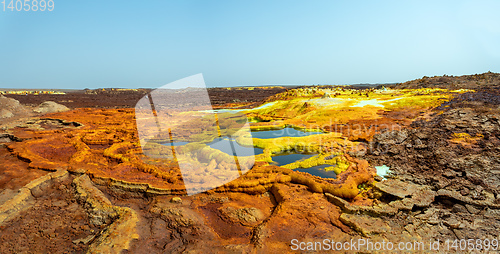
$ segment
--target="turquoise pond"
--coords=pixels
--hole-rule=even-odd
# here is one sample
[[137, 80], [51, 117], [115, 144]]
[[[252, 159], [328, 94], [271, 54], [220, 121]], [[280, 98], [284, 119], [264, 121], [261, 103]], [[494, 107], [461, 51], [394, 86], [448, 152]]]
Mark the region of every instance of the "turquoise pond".
[[294, 169], [301, 172], [311, 173], [309, 174], [317, 176], [324, 178], [336, 178], [336, 173], [332, 171], [325, 171], [324, 168], [334, 166], [336, 165], [318, 165], [320, 166], [316, 166], [308, 168], [300, 168]]
[[281, 166], [292, 163], [298, 161], [302, 160], [307, 159], [316, 155], [317, 154], [311, 154], [293, 153], [289, 153], [285, 154], [272, 156], [272, 160], [277, 164], [275, 165]]
[[[242, 146], [233, 139], [229, 139], [228, 137], [220, 137], [207, 144], [210, 147], [221, 151], [230, 155], [238, 154], [240, 156], [252, 156], [252, 151], [255, 156], [263, 153], [263, 149], [259, 148]], [[302, 137], [312, 135], [322, 134], [324, 132], [307, 132], [288, 127], [286, 128], [277, 130], [261, 131], [252, 131], [252, 137], [255, 138], [266, 139], [282, 137]], [[295, 152], [295, 153], [278, 154], [272, 156], [273, 164], [276, 165], [281, 166], [312, 157], [317, 154], [311, 154]], [[309, 173], [313, 175], [325, 178], [336, 178], [336, 175], [333, 171], [327, 172], [322, 169], [333, 165], [320, 165], [315, 167], [305, 168], [297, 168], [296, 171], [305, 172]], [[179, 146], [187, 144], [189, 142], [173, 142], [174, 146]], [[166, 143], [163, 145], [171, 145], [172, 143]]]
[[[308, 159], [318, 154], [308, 154], [296, 153], [287, 154], [277, 155], [273, 156], [272, 159], [275, 165], [281, 166], [292, 163], [298, 161]], [[293, 169], [297, 171], [309, 173], [313, 175], [325, 178], [336, 178], [336, 173], [332, 171], [327, 172], [323, 169], [334, 165], [321, 165], [308, 168], [299, 168]]]
[[277, 130], [261, 131], [256, 131], [252, 132], [252, 136], [253, 138], [266, 139], [282, 137], [302, 137], [312, 135], [322, 134], [324, 132], [307, 132], [288, 127], [285, 128]]
[[180, 142], [165, 143], [162, 145], [168, 145], [166, 146], [170, 145], [175, 146], [180, 146], [188, 144], [190, 142], [178, 141]]
[[[226, 137], [222, 138], [218, 138], [207, 144], [210, 147], [221, 151], [228, 154], [232, 155], [235, 153], [241, 156], [247, 156], [258, 155], [263, 153], [263, 149], [259, 148], [242, 146], [234, 140], [232, 138], [231, 140]], [[176, 142], [168, 143], [163, 143], [163, 145], [169, 146], [171, 145], [176, 146], [180, 146], [188, 144], [190, 142], [181, 141]], [[232, 152], [234, 147], [234, 153]], [[250, 152], [253, 151], [253, 155], [252, 152]]]
[[[227, 138], [218, 138], [213, 141], [211, 141], [213, 142], [206, 144], [212, 148], [219, 150], [230, 155], [234, 155], [235, 153], [239, 156], [251, 156], [252, 154], [252, 149], [253, 151], [253, 155], [263, 154], [263, 149], [259, 148], [249, 147], [243, 146], [239, 144], [235, 141]], [[233, 151], [234, 148], [234, 153]]]

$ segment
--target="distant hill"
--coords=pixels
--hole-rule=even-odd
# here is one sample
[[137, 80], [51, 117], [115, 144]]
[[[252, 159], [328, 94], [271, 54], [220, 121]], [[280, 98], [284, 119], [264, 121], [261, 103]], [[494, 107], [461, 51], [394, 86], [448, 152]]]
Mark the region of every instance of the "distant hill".
[[425, 76], [419, 79], [409, 81], [402, 83], [387, 85], [387, 87], [401, 89], [429, 88], [457, 89], [472, 89], [491, 88], [491, 86], [500, 86], [500, 73], [486, 72], [488, 73], [470, 75], [456, 76], [448, 76], [448, 75], [429, 77]]

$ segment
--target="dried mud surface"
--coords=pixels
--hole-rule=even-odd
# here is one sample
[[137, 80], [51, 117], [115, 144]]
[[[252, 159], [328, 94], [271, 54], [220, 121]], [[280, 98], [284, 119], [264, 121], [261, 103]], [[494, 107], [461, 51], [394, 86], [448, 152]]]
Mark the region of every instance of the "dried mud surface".
[[[334, 179], [325, 179], [260, 161], [244, 176], [210, 191], [186, 197], [180, 170], [175, 163], [145, 156], [140, 149], [134, 115], [133, 102], [144, 94], [113, 94], [114, 101], [89, 108], [90, 102], [102, 101], [102, 94], [88, 94], [79, 101], [70, 95], [60, 97], [58, 102], [74, 109], [70, 111], [49, 114], [4, 128], [0, 138], [0, 227], [1, 253], [283, 253], [291, 252], [291, 240], [320, 241], [327, 239], [344, 242], [360, 238], [394, 242], [467, 239], [499, 239], [500, 215], [500, 120], [498, 74], [487, 73], [476, 76], [426, 78], [422, 81], [406, 82], [405, 86], [419, 85], [471, 89], [475, 90], [458, 94], [436, 107], [373, 111], [374, 118], [347, 118], [333, 125], [323, 126], [325, 131], [337, 131], [343, 139], [332, 138], [327, 142], [338, 143], [326, 152], [341, 152], [348, 168]], [[248, 98], [242, 93], [225, 89], [218, 91], [219, 105], [248, 107], [253, 103], [259, 104], [281, 90], [260, 90]], [[375, 175], [375, 165], [388, 165], [392, 173], [385, 179]], [[295, 123], [293, 118], [284, 114], [274, 120]], [[353, 143], [367, 148], [363, 151], [353, 150]], [[37, 104], [32, 97], [20, 102]], [[64, 104], [63, 100], [72, 100], [74, 104]]]
[[20, 213], [18, 217], [3, 224], [0, 233], [0, 238], [3, 243], [0, 248], [0, 253], [83, 253], [88, 249], [88, 245], [83, 239], [95, 236], [100, 229], [90, 224], [87, 213], [77, 201], [74, 196], [75, 194], [70, 180], [66, 180], [44, 188], [42, 193], [37, 194], [36, 200], [31, 208]]

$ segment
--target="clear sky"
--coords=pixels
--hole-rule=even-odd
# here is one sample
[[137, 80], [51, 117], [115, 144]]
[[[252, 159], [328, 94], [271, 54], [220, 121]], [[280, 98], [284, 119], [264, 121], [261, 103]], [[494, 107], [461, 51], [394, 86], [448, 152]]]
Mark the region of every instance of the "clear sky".
[[208, 86], [232, 86], [278, 84], [337, 84], [402, 82], [426, 76], [475, 74], [490, 71], [500, 73], [500, 1], [257, 1], [198, 1], [182, 0], [140, 1], [54, 0], [56, 6], [52, 12], [4, 11], [0, 2], [0, 88], [79, 88], [122, 87], [126, 88], [155, 87], [201, 72]]

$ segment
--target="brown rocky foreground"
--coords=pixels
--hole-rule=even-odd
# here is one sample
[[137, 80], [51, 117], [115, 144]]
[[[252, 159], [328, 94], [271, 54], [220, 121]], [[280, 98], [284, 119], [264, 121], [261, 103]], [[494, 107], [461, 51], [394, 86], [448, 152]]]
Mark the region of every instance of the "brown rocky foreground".
[[[438, 85], [474, 89], [421, 114], [414, 112], [384, 112], [390, 116], [419, 115], [418, 120], [405, 120], [400, 129], [389, 131], [378, 129], [362, 138], [369, 148], [366, 153], [346, 153], [350, 167], [334, 180], [328, 180], [259, 161], [246, 175], [214, 190], [186, 197], [179, 169], [174, 163], [148, 158], [141, 153], [134, 122], [134, 110], [130, 108], [74, 108], [69, 111], [40, 115], [35, 112], [14, 122], [4, 123], [0, 139], [0, 240], [0, 253], [279, 253], [294, 252], [294, 238], [299, 242], [322, 242], [327, 239], [337, 242], [348, 242], [368, 239], [373, 242], [392, 242], [396, 247], [399, 242], [425, 243], [424, 247], [414, 252], [430, 253], [429, 242], [441, 241], [440, 252], [465, 252], [459, 249], [446, 249], [445, 240], [475, 239], [498, 241], [500, 222], [500, 155], [500, 108], [500, 75], [489, 73], [475, 76], [434, 78], [420, 84], [430, 86], [435, 78]], [[393, 170], [386, 181], [375, 175], [372, 165], [387, 165]], [[345, 137], [359, 141], [359, 136], [346, 133]], [[466, 251], [484, 252], [485, 245], [482, 249]], [[226, 103], [238, 104], [238, 100]]]

